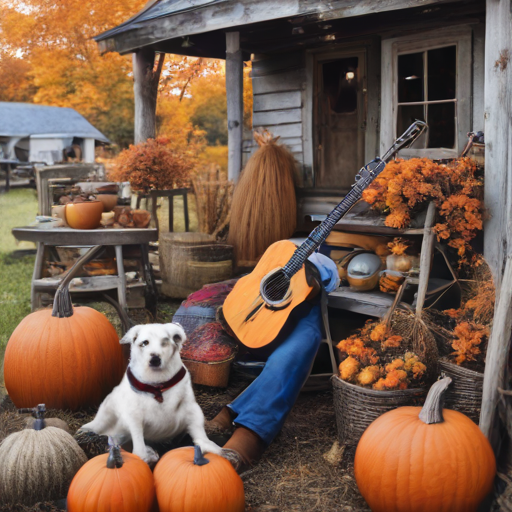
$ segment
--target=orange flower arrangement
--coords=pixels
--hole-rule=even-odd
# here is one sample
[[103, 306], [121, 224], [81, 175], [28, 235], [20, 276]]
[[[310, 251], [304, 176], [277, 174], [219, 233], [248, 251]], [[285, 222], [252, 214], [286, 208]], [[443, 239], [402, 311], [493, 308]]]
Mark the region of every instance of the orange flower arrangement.
[[[385, 360], [386, 351], [390, 348], [399, 349], [403, 340], [401, 336], [395, 335], [384, 322], [379, 323], [368, 321], [364, 327], [344, 340], [340, 341], [337, 347], [341, 352], [347, 356], [339, 366], [340, 378], [363, 387], [371, 387], [377, 390], [388, 390], [407, 389], [412, 382], [416, 386], [421, 385], [421, 381], [427, 368], [414, 353], [406, 352], [403, 358], [396, 358], [386, 364], [380, 361]], [[373, 344], [377, 349], [371, 346]]]
[[491, 271], [482, 256], [475, 258], [476, 266], [473, 270], [472, 283], [469, 296], [460, 309], [446, 309], [443, 313], [456, 321], [453, 331], [453, 340], [450, 346], [455, 350], [450, 355], [456, 364], [464, 366], [470, 366], [476, 362], [478, 367], [485, 361], [486, 343], [490, 334], [490, 328], [493, 318], [496, 292]]
[[387, 214], [385, 224], [390, 227], [402, 229], [408, 226], [414, 211], [429, 201], [434, 201], [440, 218], [434, 229], [439, 240], [447, 240], [448, 245], [456, 249], [461, 263], [467, 262], [466, 255], [470, 242], [482, 228], [483, 218], [483, 203], [480, 199], [483, 189], [483, 178], [479, 176], [476, 164], [470, 158], [461, 158], [446, 165], [424, 158], [413, 158], [409, 160], [397, 160], [389, 162], [385, 169], [363, 193], [362, 198], [374, 208]]
[[402, 255], [405, 254], [406, 250], [408, 249], [409, 245], [403, 238], [398, 237], [393, 239], [393, 241], [388, 243], [388, 247], [392, 254], [398, 255]]
[[482, 342], [487, 340], [490, 332], [489, 327], [471, 322], [462, 322], [455, 327], [454, 332], [456, 339], [453, 341], [452, 346], [455, 350], [452, 355], [455, 357], [455, 361], [459, 366], [464, 362], [477, 361], [476, 356], [481, 353], [481, 348]]

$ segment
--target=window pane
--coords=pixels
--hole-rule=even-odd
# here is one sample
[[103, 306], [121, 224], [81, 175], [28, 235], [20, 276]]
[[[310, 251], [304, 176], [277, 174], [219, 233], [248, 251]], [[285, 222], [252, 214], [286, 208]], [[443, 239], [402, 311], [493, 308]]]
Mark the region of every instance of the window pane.
[[423, 72], [423, 52], [418, 53], [401, 55], [398, 56], [398, 103], [424, 101]]
[[455, 144], [455, 102], [448, 102], [450, 103], [430, 104], [428, 106], [428, 115], [429, 139], [428, 148], [453, 148]]
[[[424, 115], [424, 106], [420, 105], [408, 106], [402, 106], [398, 106], [397, 132], [397, 136], [401, 135], [415, 120], [425, 120]], [[422, 147], [420, 146], [415, 144], [415, 147]]]
[[428, 61], [428, 101], [450, 99], [454, 99], [456, 95], [456, 45], [428, 51], [427, 55]]

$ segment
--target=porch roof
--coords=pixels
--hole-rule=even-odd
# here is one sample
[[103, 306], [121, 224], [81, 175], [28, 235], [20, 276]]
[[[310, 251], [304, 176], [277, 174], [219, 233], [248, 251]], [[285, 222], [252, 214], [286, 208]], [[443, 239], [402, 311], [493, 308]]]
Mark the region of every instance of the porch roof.
[[[373, 0], [333, 0], [329, 2], [313, 0], [282, 0], [278, 2], [274, 0], [150, 0], [142, 10], [124, 23], [95, 37], [102, 52], [115, 51], [121, 53], [129, 53], [143, 47], [152, 46], [156, 51], [216, 58], [225, 58], [225, 39], [224, 32], [240, 29], [251, 25], [256, 27], [275, 21], [285, 22], [289, 28], [284, 35], [300, 43], [301, 30], [292, 31], [294, 26], [314, 24], [318, 31], [325, 37], [329, 36], [330, 23], [335, 20], [415, 8], [427, 14], [433, 9], [429, 8], [436, 4], [456, 4], [463, 0], [381, 0], [377, 2]], [[247, 54], [251, 49], [241, 47]], [[193, 42], [189, 40], [189, 36], [194, 36]]]

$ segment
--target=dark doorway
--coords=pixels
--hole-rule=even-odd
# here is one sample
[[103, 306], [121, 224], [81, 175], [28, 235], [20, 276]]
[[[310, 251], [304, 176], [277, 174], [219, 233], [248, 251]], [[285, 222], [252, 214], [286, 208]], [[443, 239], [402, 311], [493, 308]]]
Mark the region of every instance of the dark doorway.
[[316, 59], [314, 116], [315, 154], [315, 188], [339, 192], [347, 192], [352, 184], [356, 173], [364, 163], [365, 108], [364, 104], [366, 89], [365, 56], [364, 52], [355, 52], [352, 54], [336, 55], [329, 57], [319, 55]]

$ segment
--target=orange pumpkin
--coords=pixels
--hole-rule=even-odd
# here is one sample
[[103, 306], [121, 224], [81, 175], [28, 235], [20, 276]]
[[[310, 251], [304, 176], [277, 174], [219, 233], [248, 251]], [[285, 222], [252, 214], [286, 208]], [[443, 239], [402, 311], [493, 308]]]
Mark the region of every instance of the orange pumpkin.
[[68, 287], [74, 272], [70, 272], [62, 282], [55, 296], [53, 310], [40, 310], [25, 317], [13, 332], [7, 344], [4, 361], [4, 379], [7, 390], [16, 407], [21, 408], [33, 407], [40, 403], [45, 403], [48, 408], [70, 409], [75, 410], [82, 407], [99, 405], [103, 399], [122, 378], [125, 366], [122, 351], [116, 330], [104, 315], [89, 307], [81, 307], [73, 308]]
[[118, 446], [112, 443], [110, 449], [110, 453], [97, 456], [87, 462], [78, 472], [72, 480], [67, 499], [67, 512], [133, 512], [150, 512], [155, 502], [155, 492], [153, 475], [148, 465], [136, 455], [120, 450]]
[[245, 495], [242, 481], [230, 463], [222, 457], [209, 453], [204, 459], [199, 446], [175, 449], [165, 454], [155, 467], [154, 476], [157, 499], [160, 512], [187, 512], [191, 511], [202, 512], [245, 512]]
[[494, 453], [487, 439], [473, 421], [460, 412], [442, 409], [443, 394], [452, 380], [447, 377], [433, 384], [423, 407], [402, 407], [383, 414], [369, 426], [361, 438], [356, 451], [354, 467], [356, 480], [360, 491], [373, 512], [467, 512], [476, 511], [480, 503], [492, 489], [496, 468]]

